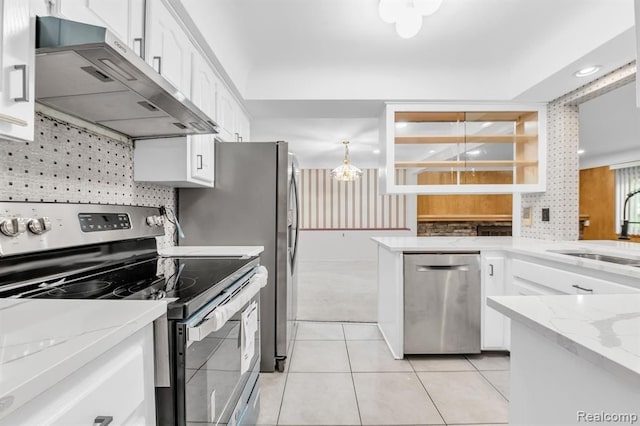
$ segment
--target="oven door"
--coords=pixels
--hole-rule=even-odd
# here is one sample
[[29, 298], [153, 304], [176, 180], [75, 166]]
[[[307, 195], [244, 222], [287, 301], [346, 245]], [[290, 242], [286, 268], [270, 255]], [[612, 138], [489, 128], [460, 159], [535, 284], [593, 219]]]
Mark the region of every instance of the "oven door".
[[[259, 297], [256, 293], [245, 303], [236, 312], [222, 327], [214, 331], [193, 333], [194, 323], [188, 321], [176, 323], [177, 350], [175, 354], [176, 366], [176, 391], [177, 425], [185, 425], [194, 423], [200, 425], [235, 425], [243, 424], [242, 420], [256, 417], [256, 413], [251, 412], [259, 409], [259, 402], [254, 401], [259, 391], [257, 384], [260, 355], [259, 328]], [[196, 339], [189, 339], [190, 335]]]

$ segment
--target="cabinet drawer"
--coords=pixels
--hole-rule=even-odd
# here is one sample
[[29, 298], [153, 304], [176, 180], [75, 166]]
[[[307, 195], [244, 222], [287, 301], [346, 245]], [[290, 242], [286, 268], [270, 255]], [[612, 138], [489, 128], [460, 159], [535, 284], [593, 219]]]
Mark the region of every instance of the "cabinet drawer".
[[153, 385], [146, 376], [150, 370], [145, 364], [145, 356], [149, 357], [149, 349], [152, 342], [152, 330], [149, 326], [126, 340], [118, 346], [83, 367], [0, 422], [1, 426], [54, 425], [58, 426], [81, 425], [93, 425], [96, 418], [100, 416], [108, 416], [113, 418], [111, 425], [137, 425], [154, 423], [154, 419], [148, 416], [149, 407], [153, 407], [152, 401], [146, 399], [153, 398]]
[[640, 293], [640, 289], [610, 282], [608, 281], [558, 269], [529, 262], [514, 259], [512, 263], [512, 271], [514, 279], [519, 278], [540, 286], [546, 287], [551, 289], [557, 293], [576, 294], [613, 294]]

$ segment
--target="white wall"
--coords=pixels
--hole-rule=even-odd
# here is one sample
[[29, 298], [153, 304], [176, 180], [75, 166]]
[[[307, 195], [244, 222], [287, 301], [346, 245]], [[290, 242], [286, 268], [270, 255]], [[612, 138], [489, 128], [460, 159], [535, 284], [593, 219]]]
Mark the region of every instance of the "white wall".
[[580, 158], [580, 168], [583, 169], [633, 161], [640, 160], [640, 110], [636, 106], [636, 99], [635, 86], [633, 82], [579, 105], [580, 117], [580, 147], [586, 151]]
[[356, 230], [352, 231], [344, 230], [329, 231], [325, 230], [309, 230], [300, 232], [299, 247], [300, 250], [298, 259], [302, 262], [309, 261], [377, 261], [377, 246], [375, 242], [371, 240], [372, 237], [405, 236], [416, 236], [415, 231], [407, 230]]

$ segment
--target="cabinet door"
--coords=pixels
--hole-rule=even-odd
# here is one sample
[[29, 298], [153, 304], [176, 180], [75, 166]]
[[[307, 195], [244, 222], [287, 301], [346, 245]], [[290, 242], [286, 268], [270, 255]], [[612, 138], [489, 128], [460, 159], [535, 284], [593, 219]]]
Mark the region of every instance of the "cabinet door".
[[32, 141], [34, 136], [34, 71], [35, 47], [34, 26], [30, 25], [30, 17], [29, 2], [22, 0], [0, 0], [0, 6], [2, 10], [2, 24], [1, 33], [2, 41], [0, 83], [0, 135], [10, 139]]
[[230, 93], [224, 85], [220, 84], [217, 89], [216, 95], [217, 99], [217, 120], [219, 127], [219, 133], [218, 138], [227, 142], [238, 141], [239, 135], [236, 129], [235, 118], [235, 101]]
[[484, 314], [483, 318], [484, 324], [483, 333], [483, 349], [508, 349], [508, 333], [509, 319], [502, 314], [487, 306], [486, 301], [486, 296], [501, 296], [506, 294], [505, 281], [505, 258], [500, 256], [487, 256], [483, 258], [482, 266], [484, 291], [483, 304]]
[[200, 182], [210, 186], [214, 186], [214, 135], [191, 135], [190, 140], [191, 163], [190, 171], [191, 179]]
[[216, 116], [216, 81], [214, 72], [200, 53], [194, 54], [191, 101], [213, 120]]
[[63, 17], [72, 20], [99, 26], [106, 27], [138, 54], [143, 57], [144, 9], [144, 0], [61, 0], [59, 7], [59, 14]]
[[130, 425], [155, 424], [154, 379], [153, 326], [149, 324], [113, 348], [34, 398], [7, 418], [0, 420], [1, 426], [30, 425], [47, 425], [58, 426], [81, 425], [93, 425], [98, 417], [112, 417], [112, 425]]
[[238, 125], [238, 132], [240, 136], [240, 141], [250, 141], [250, 121], [248, 117], [238, 105], [237, 117]]
[[189, 38], [176, 19], [161, 0], [147, 1], [147, 12], [146, 16], [147, 30], [147, 50], [146, 61], [173, 85], [177, 89], [187, 96], [191, 93], [191, 75], [193, 48]]

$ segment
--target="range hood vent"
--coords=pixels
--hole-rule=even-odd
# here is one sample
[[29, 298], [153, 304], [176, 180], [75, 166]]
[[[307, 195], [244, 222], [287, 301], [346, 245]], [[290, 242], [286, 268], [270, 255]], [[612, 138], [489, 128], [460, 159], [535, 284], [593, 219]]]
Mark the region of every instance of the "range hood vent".
[[52, 108], [113, 130], [135, 139], [181, 136], [191, 134], [208, 134], [217, 133], [217, 125], [185, 96], [107, 29], [100, 27], [53, 17], [36, 17], [36, 101]]

